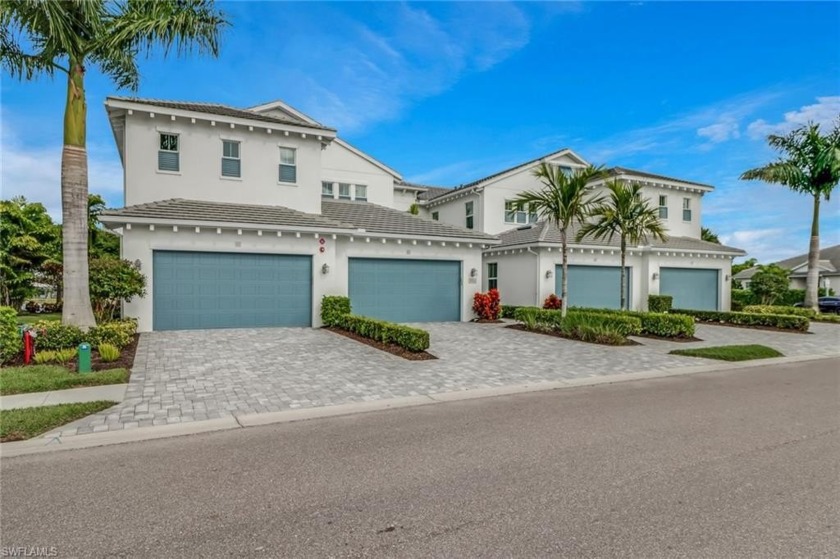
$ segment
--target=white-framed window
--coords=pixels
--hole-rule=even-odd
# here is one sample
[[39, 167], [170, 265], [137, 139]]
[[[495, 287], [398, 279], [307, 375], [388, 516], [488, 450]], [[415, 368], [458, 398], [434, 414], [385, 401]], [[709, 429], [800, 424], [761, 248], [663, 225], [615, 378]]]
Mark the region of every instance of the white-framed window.
[[691, 198], [683, 198], [683, 221], [691, 221], [692, 219]]
[[437, 211], [433, 212], [432, 211], [431, 216], [432, 220], [437, 221], [439, 221], [439, 212]]
[[512, 201], [505, 201], [505, 222], [510, 223], [523, 224], [534, 223], [538, 221], [538, 215], [534, 212], [526, 205], [519, 208], [517, 203]]
[[487, 263], [487, 269], [488, 289], [498, 289], [498, 263]]
[[467, 229], [474, 229], [474, 201], [470, 201], [465, 203], [465, 225]]
[[354, 190], [354, 200], [365, 201], [367, 200], [367, 185], [355, 185]]
[[559, 168], [563, 173], [563, 174], [567, 176], [571, 176], [573, 174], [573, 170], [572, 167], [561, 165], [560, 164]]
[[345, 199], [347, 200], [351, 199], [351, 183], [339, 183], [339, 188], [338, 195], [339, 199]]
[[231, 140], [222, 140], [222, 144], [223, 150], [221, 164], [221, 173], [223, 177], [241, 177], [241, 169], [240, 142]]
[[292, 183], [296, 183], [297, 179], [296, 174], [296, 149], [288, 147], [280, 147], [280, 153], [279, 176], [278, 178], [279, 182]]
[[658, 198], [658, 213], [660, 219], [668, 219], [668, 213], [667, 196], [661, 194]]
[[334, 183], [325, 181], [322, 181], [322, 197], [329, 198], [334, 198]]
[[159, 137], [158, 166], [158, 170], [170, 172], [180, 172], [179, 157], [179, 134], [160, 132]]

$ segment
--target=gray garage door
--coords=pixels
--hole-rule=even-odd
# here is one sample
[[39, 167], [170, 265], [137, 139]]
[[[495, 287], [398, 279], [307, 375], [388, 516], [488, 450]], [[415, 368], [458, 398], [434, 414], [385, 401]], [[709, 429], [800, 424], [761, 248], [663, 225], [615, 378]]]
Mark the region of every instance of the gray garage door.
[[719, 310], [719, 270], [711, 269], [671, 268], [660, 268], [660, 294], [673, 296], [673, 308], [703, 310]]
[[[569, 265], [568, 292], [568, 305], [577, 307], [600, 308], [620, 308], [620, 267]], [[625, 285], [627, 306], [632, 307], [630, 295], [631, 285], [632, 267], [626, 267]], [[562, 279], [563, 273], [562, 266], [558, 265], [555, 272], [556, 283], [555, 290], [558, 295], [562, 292]]]
[[349, 293], [353, 314], [372, 317], [395, 322], [460, 321], [461, 262], [451, 261], [350, 258], [349, 263]]
[[153, 326], [155, 330], [291, 326], [311, 326], [312, 265], [310, 256], [195, 252], [155, 251], [153, 257]]

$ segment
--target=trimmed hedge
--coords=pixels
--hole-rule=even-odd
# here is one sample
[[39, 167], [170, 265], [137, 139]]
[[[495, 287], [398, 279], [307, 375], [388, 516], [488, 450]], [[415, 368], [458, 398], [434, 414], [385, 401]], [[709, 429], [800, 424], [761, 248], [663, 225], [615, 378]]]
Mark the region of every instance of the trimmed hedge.
[[576, 310], [569, 310], [565, 320], [562, 316], [562, 311], [541, 309], [534, 307], [518, 307], [514, 314], [514, 318], [525, 325], [527, 329], [544, 328], [559, 331], [563, 333], [572, 335], [583, 327], [588, 327], [618, 334], [623, 337], [641, 333], [641, 322], [638, 318], [616, 314]]
[[120, 348], [127, 346], [136, 333], [137, 323], [135, 319], [124, 319], [104, 323], [91, 329], [86, 333], [76, 326], [65, 325], [58, 321], [43, 320], [35, 323], [32, 328], [36, 331], [35, 346], [37, 350], [57, 350], [76, 347], [83, 342], [88, 342], [91, 346], [96, 347], [103, 343], [109, 343]]
[[641, 323], [641, 334], [672, 338], [692, 338], [695, 333], [695, 323], [693, 318], [684, 314], [629, 311], [624, 311], [612, 309], [605, 309], [573, 308], [574, 311], [582, 310], [588, 312], [593, 312], [603, 314], [620, 315], [638, 318]]
[[768, 314], [785, 315], [802, 316], [811, 319], [816, 317], [817, 313], [814, 309], [798, 307], [786, 306], [756, 305], [749, 305], [744, 307], [743, 312], [759, 314]]
[[671, 310], [673, 302], [673, 297], [668, 295], [649, 295], [648, 300], [648, 311], [654, 313], [665, 313]]
[[794, 331], [807, 332], [810, 325], [808, 318], [799, 316], [770, 314], [759, 314], [740, 312], [686, 310], [678, 309], [673, 312], [691, 316], [701, 322], [728, 324], [748, 326], [761, 326]]
[[323, 296], [321, 304], [321, 319], [324, 326], [335, 326], [342, 316], [351, 314], [351, 303], [349, 297], [343, 296]]
[[524, 308], [524, 307], [509, 305], [502, 305], [501, 307], [500, 318], [505, 318], [514, 319], [516, 310], [520, 308]]
[[89, 330], [87, 334], [83, 335], [83, 340], [88, 342], [94, 347], [98, 347], [103, 344], [109, 344], [121, 349], [130, 344], [137, 330], [137, 323], [136, 319], [130, 318], [117, 320], [104, 323]]
[[21, 353], [23, 349], [23, 342], [17, 322], [17, 313], [12, 307], [0, 307], [0, 363], [5, 363]]
[[344, 314], [337, 319], [334, 326], [338, 327], [361, 336], [384, 343], [394, 344], [412, 352], [422, 352], [429, 348], [430, 344], [429, 333], [423, 330], [385, 321], [348, 314]]

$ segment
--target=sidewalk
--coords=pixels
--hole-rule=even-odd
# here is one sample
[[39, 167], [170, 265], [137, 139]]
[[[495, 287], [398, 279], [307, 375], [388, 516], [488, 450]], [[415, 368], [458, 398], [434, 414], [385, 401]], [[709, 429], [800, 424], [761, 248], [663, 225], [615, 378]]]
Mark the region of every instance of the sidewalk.
[[78, 388], [5, 396], [0, 397], [0, 410], [5, 410], [17, 408], [26, 408], [67, 403], [79, 403], [104, 400], [120, 402], [124, 400], [128, 384], [108, 385]]

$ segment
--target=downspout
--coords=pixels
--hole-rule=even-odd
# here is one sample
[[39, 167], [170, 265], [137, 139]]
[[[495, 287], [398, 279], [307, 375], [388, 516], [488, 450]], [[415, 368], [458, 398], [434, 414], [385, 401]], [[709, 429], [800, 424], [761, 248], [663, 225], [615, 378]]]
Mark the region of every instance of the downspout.
[[536, 284], [535, 299], [534, 299], [536, 307], [541, 307], [540, 302], [540, 293], [541, 279], [539, 261], [540, 254], [536, 252], [529, 246], [526, 250], [537, 257], [536, 266]]

